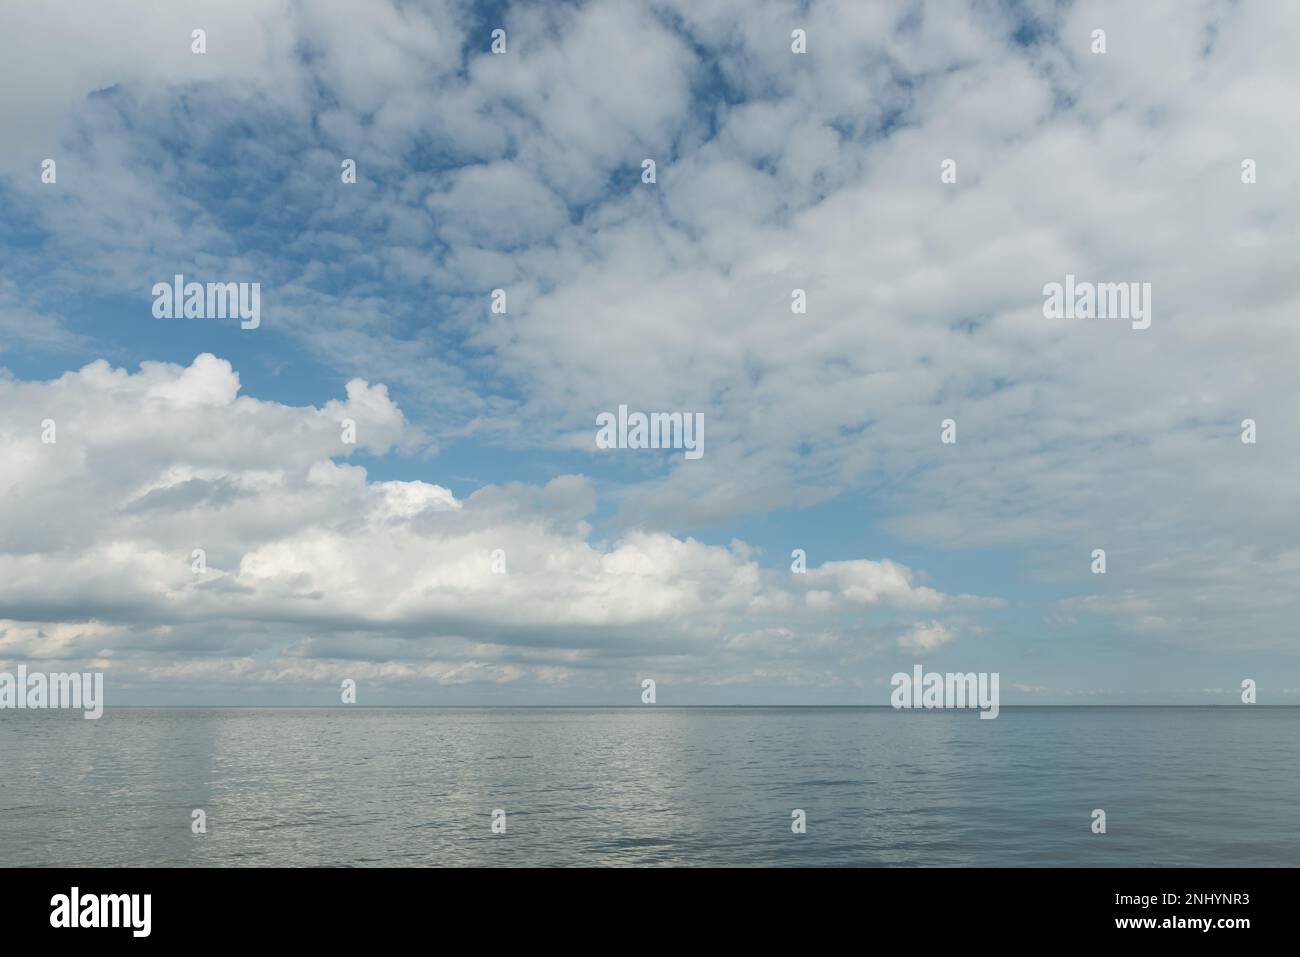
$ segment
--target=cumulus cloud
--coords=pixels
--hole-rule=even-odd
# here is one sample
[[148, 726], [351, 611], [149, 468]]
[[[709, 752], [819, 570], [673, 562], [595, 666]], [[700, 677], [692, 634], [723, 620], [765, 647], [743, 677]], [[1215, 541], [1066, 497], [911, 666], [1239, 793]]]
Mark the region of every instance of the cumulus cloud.
[[[667, 655], [695, 671], [691, 679], [734, 677], [714, 671], [719, 656], [760, 662], [784, 653], [754, 635], [781, 636], [780, 644], [835, 661], [864, 640], [884, 644], [883, 633], [799, 600], [800, 589], [812, 585], [838, 606], [869, 603], [899, 614], [942, 608], [949, 600], [932, 588], [913, 586], [913, 571], [888, 560], [830, 563], [793, 576], [762, 569], [743, 541], [719, 547], [661, 532], [632, 530], [610, 543], [593, 542], [586, 517], [596, 503], [592, 484], [584, 476], [560, 476], [541, 486], [485, 486], [460, 499], [444, 486], [421, 480], [376, 480], [347, 459], [358, 448], [378, 453], [409, 442], [408, 425], [382, 385], [348, 382], [346, 398], [315, 407], [293, 407], [240, 395], [239, 377], [229, 362], [204, 353], [187, 366], [146, 362], [135, 374], [100, 361], [48, 382], [0, 381], [0, 441], [11, 451], [0, 473], [0, 605], [7, 621], [0, 629], [0, 655], [61, 659], [82, 655], [159, 679], [198, 680], [218, 657], [232, 666], [227, 677], [274, 682], [323, 676], [345, 658], [356, 675], [458, 682], [572, 681], [576, 669]], [[358, 445], [343, 443], [339, 422], [356, 421]], [[822, 638], [803, 642], [809, 628]]]
[[931, 622], [916, 627], [898, 639], [897, 643], [900, 648], [920, 652], [931, 651], [941, 647], [953, 640], [954, 636], [941, 622]]

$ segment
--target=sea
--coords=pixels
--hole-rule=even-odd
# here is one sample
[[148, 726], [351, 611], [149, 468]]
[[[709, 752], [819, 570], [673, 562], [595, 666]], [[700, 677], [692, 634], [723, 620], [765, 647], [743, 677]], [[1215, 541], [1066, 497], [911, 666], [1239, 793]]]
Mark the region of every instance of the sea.
[[109, 708], [94, 722], [75, 711], [0, 711], [0, 866], [657, 867], [1300, 866], [1300, 707], [1003, 707], [994, 721], [970, 711], [897, 711], [886, 707], [588, 707]]

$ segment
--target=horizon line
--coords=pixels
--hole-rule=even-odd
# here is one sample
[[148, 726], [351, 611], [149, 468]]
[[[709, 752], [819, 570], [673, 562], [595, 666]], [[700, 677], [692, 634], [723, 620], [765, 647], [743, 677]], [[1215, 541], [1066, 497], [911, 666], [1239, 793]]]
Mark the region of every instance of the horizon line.
[[[658, 709], [733, 709], [744, 708], [791, 709], [839, 709], [854, 710], [875, 709], [906, 712], [948, 712], [979, 711], [979, 708], [897, 708], [888, 704], [653, 704], [411, 704], [246, 704], [125, 704], [103, 705], [104, 710], [223, 709], [347, 710], [408, 709], [451, 709], [480, 710], [518, 708], [564, 710], [587, 709], [653, 710]], [[1300, 708], [1300, 704], [1229, 704], [1204, 702], [1198, 703], [1163, 704], [1137, 703], [1003, 704], [999, 710], [1071, 708], [1108, 709], [1135, 708], [1223, 708], [1238, 709], [1267, 708]], [[0, 711], [75, 711], [81, 709], [4, 707]]]

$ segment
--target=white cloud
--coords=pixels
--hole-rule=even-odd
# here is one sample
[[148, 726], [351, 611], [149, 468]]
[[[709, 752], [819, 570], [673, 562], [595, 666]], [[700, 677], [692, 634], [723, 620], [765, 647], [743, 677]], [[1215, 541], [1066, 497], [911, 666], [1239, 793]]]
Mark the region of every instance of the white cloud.
[[947, 644], [953, 640], [955, 636], [940, 622], [931, 622], [917, 626], [897, 640], [898, 646], [903, 649], [921, 652], [932, 651]]
[[[864, 603], [904, 615], [912, 608], [941, 609], [951, 601], [934, 589], [913, 585], [914, 571], [887, 560], [828, 563], [797, 576], [762, 569], [742, 541], [723, 547], [653, 531], [630, 531], [610, 544], [593, 544], [585, 517], [595, 503], [591, 482], [579, 476], [558, 477], [544, 486], [488, 486], [460, 499], [447, 488], [421, 480], [372, 480], [363, 468], [345, 463], [353, 447], [341, 443], [337, 421], [354, 417], [361, 446], [377, 453], [408, 441], [406, 420], [381, 385], [349, 382], [347, 401], [300, 408], [239, 396], [239, 377], [227, 361], [203, 354], [188, 367], [146, 362], [136, 374], [98, 362], [49, 382], [0, 381], [0, 444], [11, 451], [0, 473], [0, 602], [10, 622], [0, 630], [0, 656], [93, 657], [143, 677], [200, 676], [208, 665], [183, 665], [186, 658], [258, 662], [229, 677], [273, 682], [322, 673], [320, 662], [347, 657], [359, 673], [465, 681], [566, 681], [575, 668], [670, 654], [698, 681], [729, 680], [738, 653], [759, 663], [788, 656], [791, 645], [830, 661], [886, 642], [884, 629], [843, 617], [843, 609]], [[825, 608], [798, 600], [806, 579], [828, 598]], [[41, 419], [56, 422], [56, 443], [42, 444]], [[195, 573], [193, 549], [204, 549], [206, 570]], [[504, 555], [504, 575], [493, 567], [497, 550]]]
[[[46, 487], [30, 477], [44, 452], [23, 429], [52, 414], [69, 440], [84, 441], [90, 413], [60, 404], [60, 390], [5, 385], [27, 416], [0, 474], [19, 494], [0, 506], [5, 536], [25, 547], [45, 536], [93, 584], [101, 567], [168, 568], [188, 535], [177, 510], [222, 510], [213, 562], [252, 610], [298, 620], [368, 586], [371, 573], [402, 581], [434, 515], [461, 522], [418, 567], [425, 587], [453, 581], [462, 607], [502, 627], [530, 601], [558, 627], [622, 624], [662, 635], [665, 622], [717, 608], [735, 616], [753, 605], [827, 617], [886, 605], [928, 614], [979, 601], [939, 594], [885, 562], [830, 563], [799, 584], [753, 586], [745, 558], [682, 537], [692, 528], [851, 494], [870, 497], [890, 535], [957, 555], [998, 548], [1023, 554], [1024, 577], [1071, 593], [1060, 606], [1149, 641], [1211, 646], [1245, 633], [1253, 646], [1291, 651], [1300, 522], [1288, 477], [1299, 471], [1295, 243], [1300, 125], [1282, 122], [1300, 84], [1296, 8], [1244, 4], [972, 5], [737, 3], [599, 3], [510, 14], [511, 56], [460, 55], [466, 8], [387, 4], [360, 18], [347, 4], [225, 4], [206, 19], [214, 54], [188, 53], [189, 16], [166, 4], [136, 24], [80, 3], [73, 33], [32, 6], [0, 40], [7, 183], [49, 235], [48, 252], [80, 266], [58, 273], [69, 287], [139, 295], [155, 278], [157, 251], [279, 281], [275, 325], [316, 356], [425, 401], [423, 421], [486, 441], [569, 448], [599, 408], [699, 409], [708, 420], [708, 454], [607, 491], [630, 535], [606, 549], [590, 546], [571, 507], [559, 532], [537, 490], [536, 511], [508, 508], [497, 489], [458, 500], [439, 485], [379, 493], [359, 470], [331, 462], [341, 404], [301, 411], [229, 398], [232, 380], [214, 365], [176, 375], [83, 369], [63, 389], [103, 388], [105, 447], [67, 453]], [[205, 171], [200, 158], [160, 150], [151, 118], [202, 144], [247, 114], [297, 140], [322, 132], [295, 164], [295, 180], [336, 174], [339, 148], [362, 157], [363, 181], [353, 194], [312, 191], [296, 261], [242, 257], [239, 229], [185, 185]], [[1039, 290], [1065, 274], [1154, 283], [1153, 328], [1042, 320]], [[343, 291], [337, 259], [351, 271], [449, 290], [447, 325], [404, 332], [371, 287]], [[506, 529], [526, 543], [508, 583], [481, 584], [457, 549], [482, 549]], [[363, 446], [384, 449], [404, 433], [379, 387], [357, 387]], [[391, 595], [379, 627], [447, 621], [453, 605], [434, 592]], [[109, 578], [81, 592], [104, 606], [155, 608], [172, 591]], [[0, 297], [0, 329], [57, 337], [37, 301]], [[608, 583], [529, 578], [552, 556], [638, 585], [638, 601]], [[65, 158], [57, 193], [39, 193], [35, 163], [54, 152]], [[414, 143], [448, 157], [449, 172], [407, 168]], [[475, 354], [473, 369], [461, 368], [441, 350], [449, 327]], [[484, 291], [509, 286], [510, 317], [484, 316]], [[1085, 555], [1104, 545], [1113, 559], [1105, 580], [1087, 574]], [[1086, 53], [1086, 36], [1103, 19], [1111, 42], [1104, 58]], [[112, 530], [115, 546], [76, 542], [65, 529]], [[1041, 32], [1028, 47], [1010, 40], [1026, 10]], [[789, 54], [791, 24], [808, 29], [810, 54]], [[1259, 419], [1259, 445], [1238, 442], [1238, 422]], [[639, 161], [659, 159], [659, 184], [639, 184]], [[958, 445], [939, 445], [939, 420], [958, 420]], [[959, 184], [939, 184], [939, 161], [957, 159]], [[793, 287], [808, 290], [808, 316], [789, 313]], [[1258, 185], [1239, 182], [1245, 156], [1261, 164]], [[214, 409], [231, 420], [194, 445]], [[782, 624], [739, 622], [737, 634], [764, 634]], [[370, 555], [385, 528], [395, 553]], [[364, 554], [334, 554], [355, 533]], [[565, 493], [593, 500], [592, 488], [570, 481]], [[143, 438], [129, 414], [156, 420]]]

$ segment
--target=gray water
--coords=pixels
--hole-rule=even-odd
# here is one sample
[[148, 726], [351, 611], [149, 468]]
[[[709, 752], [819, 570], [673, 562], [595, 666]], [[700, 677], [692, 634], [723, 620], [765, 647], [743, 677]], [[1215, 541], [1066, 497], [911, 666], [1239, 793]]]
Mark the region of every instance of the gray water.
[[[980, 720], [975, 712], [897, 712], [887, 708], [650, 708], [627, 709], [433, 708], [231, 709], [109, 709], [99, 721], [85, 721], [79, 712], [0, 711], [0, 865], [136, 866], [319, 865], [929, 865], [1300, 866], [1300, 708], [1003, 708], [997, 720]], [[1107, 834], [1090, 833], [1093, 808], [1106, 810]], [[208, 833], [191, 833], [191, 811], [206, 810]], [[806, 810], [807, 833], [791, 833], [791, 810]], [[506, 834], [491, 833], [491, 814], [506, 811]]]

